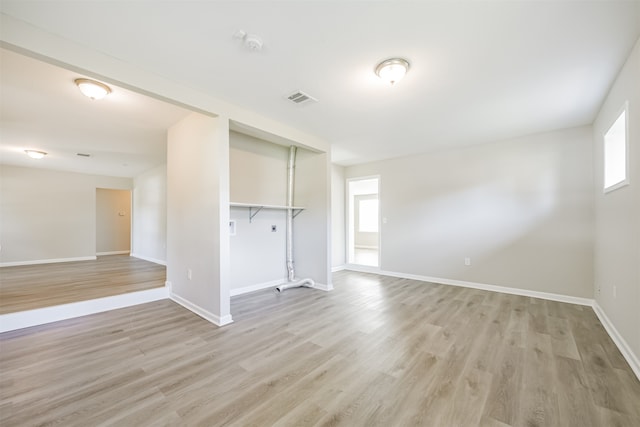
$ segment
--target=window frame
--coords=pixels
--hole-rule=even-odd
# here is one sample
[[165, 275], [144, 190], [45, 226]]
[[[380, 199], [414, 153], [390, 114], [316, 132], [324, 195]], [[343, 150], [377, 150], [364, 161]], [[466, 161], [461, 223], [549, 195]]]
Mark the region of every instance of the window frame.
[[[602, 157], [603, 173], [602, 177], [603, 193], [606, 194], [612, 192], [618, 189], [630, 185], [629, 156], [629, 115], [628, 100], [622, 106], [617, 112], [612, 121], [611, 121], [602, 135], [602, 145], [603, 159]], [[624, 113], [625, 120], [624, 128], [625, 164], [625, 176], [623, 180], [608, 187], [605, 186], [606, 162], [607, 151], [606, 140], [607, 135], [613, 126]]]

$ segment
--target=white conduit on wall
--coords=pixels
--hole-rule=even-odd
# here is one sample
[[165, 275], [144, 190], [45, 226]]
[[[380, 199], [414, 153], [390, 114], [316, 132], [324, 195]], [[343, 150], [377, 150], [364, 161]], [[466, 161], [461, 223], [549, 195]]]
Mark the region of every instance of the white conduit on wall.
[[293, 199], [295, 175], [295, 170], [296, 154], [297, 148], [294, 146], [290, 146], [289, 153], [289, 157], [287, 169], [287, 208], [286, 231], [286, 264], [287, 268], [288, 282], [284, 283], [276, 288], [279, 293], [286, 289], [300, 287], [312, 287], [316, 284], [312, 279], [308, 278], [302, 279], [296, 279], [295, 274], [293, 256]]

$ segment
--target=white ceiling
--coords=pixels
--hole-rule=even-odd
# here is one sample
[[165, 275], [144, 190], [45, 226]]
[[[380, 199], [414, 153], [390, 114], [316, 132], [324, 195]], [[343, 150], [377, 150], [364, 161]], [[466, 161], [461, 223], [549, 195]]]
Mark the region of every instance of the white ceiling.
[[[111, 85], [112, 93], [103, 100], [92, 100], [82, 95], [74, 83], [74, 79], [86, 76], [0, 48], [0, 159], [3, 164], [53, 169], [112, 176], [133, 177], [166, 161], [166, 130], [189, 113], [185, 109]], [[34, 160], [24, 154], [25, 148], [48, 152], [43, 160]], [[90, 154], [91, 157], [79, 157], [77, 153]]]
[[[392, 1], [123, 1], [1, 1], [2, 12], [53, 33], [179, 83], [252, 110], [330, 141], [335, 162], [346, 165], [451, 147], [480, 143], [591, 123], [615, 77], [640, 34], [640, 1], [436, 1], [414, 2]], [[409, 59], [412, 70], [394, 88], [384, 84], [372, 73], [376, 63], [394, 55]], [[247, 51], [232, 35], [239, 29], [262, 36], [265, 48], [259, 53]], [[318, 103], [301, 107], [286, 102], [286, 95], [300, 89], [319, 99]], [[77, 134], [84, 128], [75, 120], [68, 132]], [[91, 108], [104, 108], [96, 103]]]

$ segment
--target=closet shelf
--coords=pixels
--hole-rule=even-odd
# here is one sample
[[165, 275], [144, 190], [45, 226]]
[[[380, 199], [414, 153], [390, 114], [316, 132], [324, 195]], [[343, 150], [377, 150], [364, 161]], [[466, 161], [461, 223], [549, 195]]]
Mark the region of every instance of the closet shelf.
[[293, 215], [294, 219], [301, 211], [305, 209], [304, 207], [295, 206], [275, 205], [258, 204], [246, 203], [241, 203], [231, 202], [229, 207], [241, 207], [249, 209], [249, 221], [252, 222], [252, 220], [257, 214], [260, 210], [265, 209], [284, 210], [291, 209], [294, 211]]

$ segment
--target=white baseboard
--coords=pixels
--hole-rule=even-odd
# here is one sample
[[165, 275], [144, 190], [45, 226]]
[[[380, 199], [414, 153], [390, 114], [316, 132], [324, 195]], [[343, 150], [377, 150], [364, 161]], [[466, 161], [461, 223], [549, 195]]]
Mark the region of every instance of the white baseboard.
[[147, 290], [78, 302], [26, 311], [19, 312], [0, 315], [0, 332], [5, 332], [49, 323], [131, 306], [168, 298], [167, 288], [155, 288]]
[[[343, 269], [344, 270], [354, 271], [359, 272], [369, 273], [385, 275], [389, 275], [390, 274], [385, 274], [381, 271], [379, 267], [367, 266], [355, 264], [346, 264]], [[393, 276], [396, 277], [398, 276]]]
[[618, 348], [638, 379], [640, 380], [640, 361], [626, 341], [617, 330], [604, 311], [595, 300], [592, 307], [593, 308], [597, 316], [607, 332]]
[[59, 258], [54, 259], [32, 260], [27, 261], [7, 262], [0, 263], [0, 267], [20, 266], [29, 265], [56, 263], [68, 262], [83, 261], [96, 260], [96, 256], [87, 256], [85, 257]]
[[100, 252], [96, 253], [96, 256], [116, 255], [129, 255], [130, 253], [131, 252], [127, 250], [125, 251], [116, 251]]
[[342, 264], [344, 265], [333, 266], [331, 269], [331, 272], [338, 272], [346, 269], [346, 265]]
[[286, 277], [281, 279], [273, 280], [271, 281], [239, 288], [234, 288], [230, 289], [230, 295], [231, 297], [240, 295], [260, 290], [268, 288], [275, 288], [281, 284], [286, 282]]
[[133, 257], [143, 260], [166, 266], [166, 261], [137, 254], [132, 252], [131, 254], [130, 252], [130, 256]]
[[332, 291], [334, 288], [332, 284], [329, 284], [315, 283], [313, 289], [318, 289], [324, 291]]
[[592, 299], [530, 290], [471, 282], [449, 279], [386, 271], [377, 269], [373, 267], [347, 265], [348, 270], [372, 273], [387, 276], [441, 284], [498, 292], [509, 294], [531, 297], [580, 305], [587, 306], [593, 306], [594, 300]]
[[172, 292], [168, 295], [170, 299], [196, 314], [206, 320], [218, 326], [223, 326], [229, 324], [233, 322], [231, 314], [220, 317], [187, 300]]

